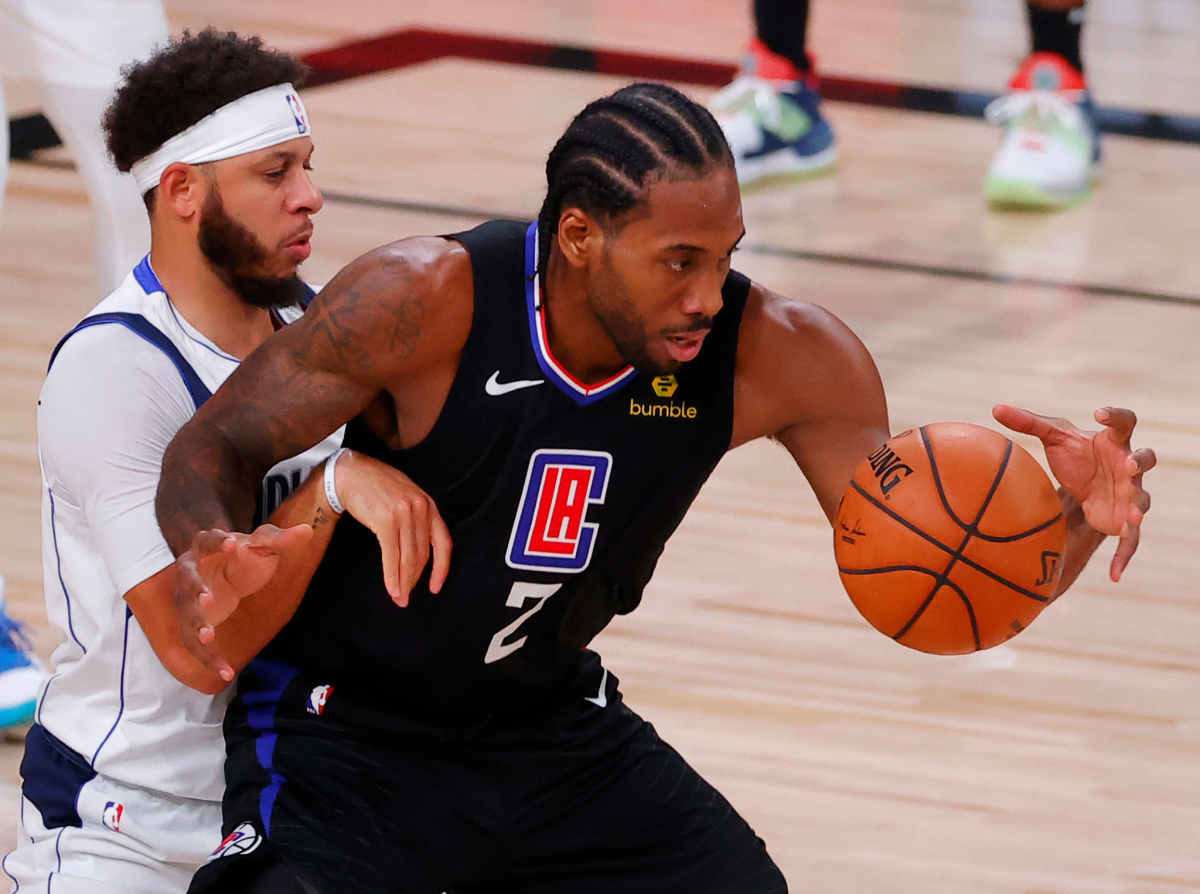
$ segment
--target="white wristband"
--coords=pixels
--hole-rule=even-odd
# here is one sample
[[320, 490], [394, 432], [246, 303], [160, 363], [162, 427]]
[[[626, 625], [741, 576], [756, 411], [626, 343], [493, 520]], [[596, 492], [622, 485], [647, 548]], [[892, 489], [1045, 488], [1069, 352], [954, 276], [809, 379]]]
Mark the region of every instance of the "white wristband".
[[340, 515], [345, 511], [337, 495], [335, 480], [335, 473], [337, 461], [341, 455], [347, 452], [347, 448], [339, 448], [330, 455], [324, 464], [324, 488], [326, 497], [333, 511]]

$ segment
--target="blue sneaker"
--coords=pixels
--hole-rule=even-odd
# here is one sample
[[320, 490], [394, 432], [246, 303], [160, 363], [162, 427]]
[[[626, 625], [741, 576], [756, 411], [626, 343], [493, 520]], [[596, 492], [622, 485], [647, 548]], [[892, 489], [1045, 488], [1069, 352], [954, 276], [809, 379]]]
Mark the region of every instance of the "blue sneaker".
[[9, 728], [29, 723], [34, 716], [38, 694], [44, 674], [43, 666], [34, 654], [27, 626], [9, 616], [4, 592], [6, 583], [0, 575], [0, 728]]
[[759, 41], [754, 41], [736, 79], [712, 98], [709, 107], [720, 124], [733, 151], [739, 183], [746, 187], [777, 177], [810, 177], [830, 172], [836, 162], [837, 154], [833, 131], [820, 112], [820, 97], [815, 74], [801, 72], [789, 61], [769, 52]]

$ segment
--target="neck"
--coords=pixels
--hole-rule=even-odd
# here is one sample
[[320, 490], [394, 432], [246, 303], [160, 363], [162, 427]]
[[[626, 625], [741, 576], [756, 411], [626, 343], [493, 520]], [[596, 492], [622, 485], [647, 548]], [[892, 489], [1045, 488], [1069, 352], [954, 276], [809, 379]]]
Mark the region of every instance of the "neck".
[[568, 264], [558, 248], [553, 246], [542, 285], [542, 305], [550, 350], [556, 360], [575, 378], [586, 385], [597, 384], [624, 370], [629, 365], [593, 312], [589, 303], [586, 282], [586, 272]]
[[241, 299], [217, 272], [195, 244], [194, 235], [190, 244], [182, 240], [152, 239], [151, 264], [172, 304], [184, 319], [225, 353], [242, 361], [274, 331], [270, 310], [251, 306]]

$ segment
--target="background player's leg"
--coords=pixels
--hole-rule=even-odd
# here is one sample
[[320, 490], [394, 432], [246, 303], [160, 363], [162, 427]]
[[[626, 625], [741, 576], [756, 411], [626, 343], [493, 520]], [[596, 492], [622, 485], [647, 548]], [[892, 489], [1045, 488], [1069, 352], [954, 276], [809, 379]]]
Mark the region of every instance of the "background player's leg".
[[1080, 49], [1084, 10], [1083, 0], [1032, 0], [1026, 4], [1030, 32], [1032, 53], [1055, 53], [1061, 56], [1078, 72], [1084, 72]]
[[710, 106], [718, 118], [734, 152], [739, 180], [744, 186], [775, 176], [805, 176], [829, 171], [837, 158], [832, 130], [820, 113], [819, 82], [805, 45], [808, 14], [808, 0], [754, 0], [757, 37], [749, 46], [736, 79], [714, 97]]
[[110, 89], [47, 84], [45, 88], [46, 115], [65, 143], [86, 183], [91, 207], [93, 242], [93, 267], [98, 294], [105, 295], [112, 291], [149, 250], [150, 234], [148, 217], [132, 176], [118, 172], [109, 159], [99, 122], [112, 95]]
[[809, 72], [810, 64], [806, 50], [806, 36], [809, 12], [808, 0], [754, 0], [754, 14], [757, 39], [763, 43], [769, 51], [788, 60], [800, 72]]
[[1052, 209], [1067, 207], [1087, 198], [1099, 172], [1100, 150], [1092, 101], [1083, 75], [1080, 42], [1084, 11], [1083, 0], [1030, 0], [1027, 7], [1032, 49], [1009, 84], [1009, 93], [988, 107], [987, 119], [1006, 128], [1004, 138], [985, 181], [985, 195], [994, 207], [1030, 207]]
[[7, 107], [2, 84], [0, 83], [0, 119], [0, 217], [3, 213], [7, 185], [10, 151], [10, 135], [8, 122]]

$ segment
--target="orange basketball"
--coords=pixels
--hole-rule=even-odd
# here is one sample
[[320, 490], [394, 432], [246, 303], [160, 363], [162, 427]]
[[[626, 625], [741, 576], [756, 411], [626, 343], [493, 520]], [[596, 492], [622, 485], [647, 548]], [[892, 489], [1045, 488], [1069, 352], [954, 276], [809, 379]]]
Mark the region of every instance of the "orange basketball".
[[1065, 543], [1065, 523], [1056, 491], [1045, 471], [1029, 453], [999, 433], [968, 423], [936, 423], [902, 433], [886, 442], [858, 467], [838, 510], [834, 532], [835, 552], [841, 579], [856, 608], [878, 630], [905, 646], [936, 654], [961, 654], [996, 646], [1024, 630], [1051, 600], [1058, 582]]

